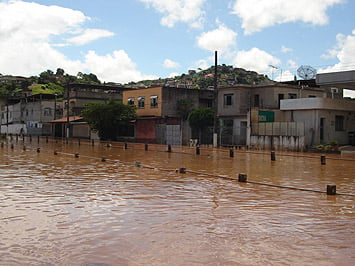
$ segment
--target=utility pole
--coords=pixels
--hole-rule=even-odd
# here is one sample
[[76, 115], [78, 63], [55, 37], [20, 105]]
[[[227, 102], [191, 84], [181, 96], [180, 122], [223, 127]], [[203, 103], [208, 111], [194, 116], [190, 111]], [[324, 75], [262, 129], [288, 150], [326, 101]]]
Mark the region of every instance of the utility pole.
[[67, 86], [66, 105], [67, 116], [66, 129], [66, 141], [68, 144], [70, 130], [69, 115], [69, 93], [70, 85], [69, 87], [70, 81], [68, 81]]
[[215, 58], [214, 77], [214, 122], [213, 143], [213, 147], [218, 147], [218, 120], [217, 116], [218, 112], [218, 87], [217, 68], [218, 67], [217, 60], [217, 51], [215, 51]]

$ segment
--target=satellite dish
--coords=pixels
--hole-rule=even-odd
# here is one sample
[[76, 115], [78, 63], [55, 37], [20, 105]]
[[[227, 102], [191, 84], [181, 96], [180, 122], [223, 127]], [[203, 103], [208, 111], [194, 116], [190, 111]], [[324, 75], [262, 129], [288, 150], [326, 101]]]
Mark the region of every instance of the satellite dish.
[[315, 69], [312, 67], [307, 65], [303, 65], [297, 69], [297, 73], [299, 77], [305, 80], [307, 80], [314, 79], [316, 76], [316, 69]]

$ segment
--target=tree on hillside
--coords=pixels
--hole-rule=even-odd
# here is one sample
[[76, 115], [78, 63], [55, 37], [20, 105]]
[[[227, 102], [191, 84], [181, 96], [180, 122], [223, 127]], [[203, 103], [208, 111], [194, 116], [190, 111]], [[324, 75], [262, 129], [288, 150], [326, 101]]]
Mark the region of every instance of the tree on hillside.
[[100, 139], [105, 140], [117, 140], [117, 136], [122, 132], [128, 127], [130, 121], [136, 118], [135, 107], [136, 106], [126, 105], [122, 103], [112, 100], [106, 103], [91, 103], [85, 108], [81, 114], [84, 118], [89, 124], [92, 129], [98, 132]]
[[213, 126], [214, 122], [214, 111], [210, 108], [205, 107], [201, 107], [193, 110], [190, 114], [188, 118], [189, 123], [192, 128], [193, 129], [198, 131], [198, 133], [200, 141], [202, 140], [202, 132], [205, 130], [209, 127]]

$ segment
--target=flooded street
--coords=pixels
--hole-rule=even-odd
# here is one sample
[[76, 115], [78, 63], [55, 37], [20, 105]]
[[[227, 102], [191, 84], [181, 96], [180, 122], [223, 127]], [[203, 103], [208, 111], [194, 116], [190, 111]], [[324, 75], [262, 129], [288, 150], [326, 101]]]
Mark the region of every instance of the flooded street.
[[[13, 150], [8, 142], [0, 150], [0, 265], [355, 265], [355, 156], [327, 155], [326, 165], [321, 165], [319, 155], [296, 153], [276, 153], [276, 161], [271, 161], [268, 153], [235, 150], [234, 157], [230, 159], [228, 150], [201, 149], [201, 154], [196, 156], [194, 148], [172, 146], [172, 152], [168, 153], [165, 146], [151, 145], [146, 151], [143, 144], [129, 144], [126, 150], [121, 142], [109, 148], [102, 144], [82, 142], [80, 146], [74, 141], [68, 144], [51, 141], [47, 143], [42, 139], [38, 145], [36, 141], [27, 144], [24, 151], [22, 140], [14, 143]], [[337, 192], [350, 195], [329, 195], [322, 193], [274, 187], [219, 178], [225, 176], [237, 179], [238, 173], [246, 173], [250, 181], [326, 192], [326, 186], [334, 183], [337, 187]], [[185, 175], [175, 170], [183, 167], [187, 169]], [[41, 148], [40, 152], [36, 152], [37, 147]]]

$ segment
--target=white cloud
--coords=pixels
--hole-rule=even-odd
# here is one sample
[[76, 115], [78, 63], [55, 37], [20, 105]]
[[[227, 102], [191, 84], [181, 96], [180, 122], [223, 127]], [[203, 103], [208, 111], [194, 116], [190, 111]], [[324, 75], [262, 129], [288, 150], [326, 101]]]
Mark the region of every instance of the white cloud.
[[[83, 28], [83, 24], [90, 19], [81, 12], [56, 6], [47, 6], [38, 4], [33, 2], [13, 1], [7, 1], [5, 2], [0, 2], [0, 51], [6, 51], [1, 53], [0, 66], [0, 73], [5, 74], [27, 76], [36, 75], [48, 69], [55, 70], [60, 67], [70, 74], [75, 75], [79, 72], [88, 72], [95, 73], [101, 81], [111, 81], [123, 83], [153, 77], [144, 75], [137, 70], [136, 66], [124, 51], [115, 51], [110, 54], [102, 56], [98, 55], [95, 51], [83, 52], [84, 58], [77, 60], [72, 60], [55, 48], [67, 45], [64, 41], [68, 40], [68, 36], [82, 34], [69, 40], [73, 43], [80, 45], [99, 38], [111, 36], [114, 33], [104, 30]], [[58, 40], [63, 40], [63, 44], [50, 44], [54, 37]]]
[[324, 69], [319, 69], [318, 71], [319, 73], [330, 72], [349, 70], [353, 70], [355, 67], [355, 52], [354, 54], [355, 48], [355, 31], [354, 29], [350, 35], [337, 34], [336, 39], [337, 44], [335, 48], [328, 51], [327, 55], [322, 55], [323, 58], [336, 58], [340, 61], [338, 63], [332, 66], [328, 67]]
[[231, 47], [236, 45], [236, 41], [237, 33], [225, 26], [225, 25], [221, 24], [217, 29], [203, 33], [201, 35], [197, 37], [197, 45], [201, 48], [210, 51], [227, 52]]
[[289, 47], [282, 46], [281, 48], [281, 52], [284, 53], [288, 53], [293, 51], [292, 48], [287, 48]]
[[94, 73], [98, 76], [101, 81], [114, 81], [118, 82], [125, 83], [132, 81], [137, 81], [147, 79], [152, 79], [157, 78], [154, 76], [144, 75], [137, 70], [135, 64], [129, 57], [125, 51], [119, 50], [120, 51], [115, 51], [111, 54], [108, 54], [103, 56], [97, 55], [95, 51], [90, 51], [86, 54], [85, 59], [85, 64], [88, 71]]
[[[335, 48], [328, 51], [328, 58], [336, 58], [340, 61], [338, 63], [332, 66], [322, 69], [318, 69], [317, 73], [335, 72], [339, 71], [354, 70], [355, 66], [355, 53], [354, 55], [355, 47], [355, 31], [354, 29], [350, 35], [337, 34], [336, 39], [337, 44]], [[355, 98], [355, 91], [349, 90], [344, 90], [344, 97], [350, 97]], [[322, 55], [323, 58], [326, 58], [326, 55]]]
[[241, 51], [237, 52], [237, 54], [234, 60], [234, 64], [238, 67], [240, 67], [248, 70], [255, 71], [259, 73], [271, 73], [271, 66], [269, 65], [277, 66], [280, 64], [280, 60], [277, 58], [264, 51], [254, 47], [251, 50], [247, 51]]
[[[208, 58], [210, 59], [201, 59], [196, 62], [195, 61], [195, 65], [196, 69], [200, 70], [204, 70], [210, 67], [213, 62], [214, 58], [212, 57]], [[192, 66], [191, 70], [193, 68]]]
[[178, 68], [180, 67], [179, 63], [173, 61], [169, 59], [165, 59], [163, 65], [165, 68]]
[[177, 72], [174, 72], [170, 73], [168, 77], [170, 78], [174, 78], [180, 75], [181, 74]]
[[36, 75], [47, 69], [55, 69], [59, 67], [64, 67], [68, 71], [79, 70], [82, 66], [80, 61], [71, 61], [64, 55], [52, 47], [49, 42], [53, 36], [59, 36], [77, 31], [83, 23], [89, 19], [83, 13], [69, 9], [56, 6], [45, 6], [33, 3], [18, 1], [0, 2], [0, 51], [6, 51], [6, 53], [2, 53], [0, 63], [0, 69], [3, 74], [23, 75], [25, 76]]
[[297, 67], [297, 63], [296, 62], [292, 60], [288, 60], [287, 63], [287, 68], [290, 69], [296, 69]]
[[203, 19], [204, 13], [202, 10], [202, 6], [206, 0], [140, 0], [141, 2], [146, 3], [148, 7], [152, 6], [158, 12], [163, 14], [163, 18], [161, 19], [161, 23], [163, 26], [172, 27], [178, 22], [189, 23], [191, 27], [195, 27], [196, 28], [201, 27]]
[[328, 23], [328, 18], [326, 12], [328, 8], [335, 4], [343, 3], [343, 0], [299, 0], [295, 1], [287, 0], [270, 0], [266, 1], [256, 0], [235, 0], [235, 3], [233, 7], [233, 13], [237, 14], [242, 20], [242, 27], [247, 35], [261, 30], [264, 28], [279, 24], [291, 22], [301, 21], [305, 23], [309, 23], [315, 25], [324, 25]]
[[98, 29], [86, 29], [83, 33], [79, 35], [68, 39], [68, 42], [77, 45], [83, 45], [95, 40], [106, 37], [110, 37], [115, 35], [114, 33], [106, 30]]
[[289, 81], [294, 80], [294, 74], [288, 70], [284, 71], [281, 71], [281, 70], [276, 73], [277, 75], [274, 80], [277, 81], [281, 82], [284, 81]]

